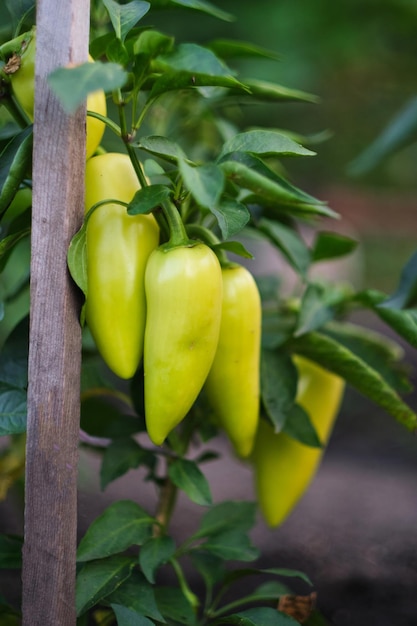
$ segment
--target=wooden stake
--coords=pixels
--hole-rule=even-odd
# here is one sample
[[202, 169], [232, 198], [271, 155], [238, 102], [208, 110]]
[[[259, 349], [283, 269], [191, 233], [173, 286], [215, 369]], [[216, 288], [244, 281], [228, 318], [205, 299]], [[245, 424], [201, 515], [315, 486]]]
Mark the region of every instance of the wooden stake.
[[76, 624], [75, 603], [75, 567], [77, 512], [77, 478], [81, 347], [81, 332], [79, 322], [79, 300], [67, 270], [66, 257], [69, 241], [80, 225], [83, 213], [83, 186], [85, 162], [85, 106], [74, 115], [66, 115], [48, 87], [46, 77], [55, 67], [87, 61], [90, 0], [37, 0], [37, 29], [33, 181], [30, 341], [29, 354], [28, 423], [25, 519], [25, 540], [23, 552], [23, 626], [72, 626]]

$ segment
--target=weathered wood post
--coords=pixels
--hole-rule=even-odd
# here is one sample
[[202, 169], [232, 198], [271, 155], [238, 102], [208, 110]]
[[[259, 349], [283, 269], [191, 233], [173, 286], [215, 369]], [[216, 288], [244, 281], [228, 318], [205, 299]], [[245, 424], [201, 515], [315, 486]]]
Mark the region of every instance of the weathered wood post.
[[78, 318], [79, 304], [67, 271], [66, 258], [69, 241], [80, 225], [83, 212], [83, 185], [85, 161], [85, 108], [81, 107], [75, 115], [67, 115], [50, 91], [46, 81], [47, 76], [55, 67], [87, 61], [88, 48], [90, 0], [37, 0], [37, 32], [33, 180], [33, 197], [28, 417], [25, 522], [25, 542], [23, 552], [23, 626], [71, 626], [76, 624], [75, 603], [75, 583], [77, 468], [78, 455], [81, 336]]

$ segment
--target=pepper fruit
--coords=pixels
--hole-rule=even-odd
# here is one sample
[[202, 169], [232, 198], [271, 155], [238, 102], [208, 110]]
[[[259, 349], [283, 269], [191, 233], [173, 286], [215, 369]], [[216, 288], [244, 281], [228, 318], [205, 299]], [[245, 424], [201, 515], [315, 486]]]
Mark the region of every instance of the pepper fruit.
[[[149, 255], [159, 244], [159, 229], [153, 215], [142, 215], [130, 216], [123, 206], [110, 202], [99, 207], [89, 216], [86, 232], [87, 264], [87, 277], [86, 320], [100, 353], [107, 364], [119, 377], [127, 379], [133, 376], [142, 357], [146, 310], [144, 283], [145, 268]], [[108, 199], [130, 202], [134, 194], [140, 187], [137, 177], [128, 155], [119, 153], [107, 153], [93, 157], [86, 162], [85, 185], [85, 205], [86, 213], [95, 203]]]
[[307, 411], [315, 427], [323, 448], [310, 447], [299, 442], [282, 432], [276, 434], [271, 425], [264, 420], [260, 420], [252, 457], [256, 492], [261, 511], [268, 525], [272, 527], [280, 525], [291, 512], [310, 484], [317, 470], [330, 435], [334, 421], [340, 407], [345, 384], [343, 379], [302, 357], [297, 356], [293, 358], [299, 373], [299, 378], [296, 401]]
[[[28, 33], [28, 38], [20, 54], [20, 65], [17, 70], [10, 74], [11, 84], [14, 95], [25, 112], [31, 121], [33, 121], [34, 113], [35, 60], [36, 38], [36, 33], [34, 29]], [[99, 120], [87, 115], [86, 128], [86, 159], [88, 159], [93, 155], [100, 143], [104, 133], [105, 128], [105, 124]], [[106, 117], [107, 111], [105, 94], [102, 90], [98, 90], [87, 95], [87, 109], [100, 114]], [[94, 62], [91, 56], [89, 56], [89, 61]]]
[[219, 340], [215, 357], [204, 387], [208, 399], [214, 411], [216, 421], [225, 431], [239, 456], [246, 457], [251, 453], [258, 424], [260, 387], [259, 377], [261, 329], [261, 301], [256, 283], [251, 273], [245, 267], [235, 264], [229, 264], [222, 268], [223, 292], [222, 313]]
[[157, 445], [161, 445], [169, 433], [187, 414], [201, 390], [212, 364], [217, 346], [220, 326], [222, 297], [222, 280], [220, 264], [214, 252], [203, 243], [193, 243], [176, 246], [163, 245], [150, 255], [146, 269], [145, 282], [147, 309], [144, 350], [144, 384], [146, 424], [150, 439]]

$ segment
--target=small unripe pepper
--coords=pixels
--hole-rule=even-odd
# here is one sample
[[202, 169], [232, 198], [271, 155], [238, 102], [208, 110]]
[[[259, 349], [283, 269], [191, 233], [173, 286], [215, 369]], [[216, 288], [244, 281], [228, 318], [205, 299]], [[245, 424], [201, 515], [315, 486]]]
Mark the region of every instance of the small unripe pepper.
[[[149, 255], [159, 244], [159, 227], [152, 215], [129, 215], [125, 207], [115, 203], [99, 206], [90, 216], [87, 225], [86, 243], [87, 251], [87, 276], [86, 321], [101, 354], [109, 367], [120, 377], [126, 379], [133, 376], [142, 358], [146, 310], [144, 279], [146, 265]], [[86, 163], [85, 186], [85, 204], [86, 212], [95, 204], [103, 200], [117, 200], [129, 203], [140, 186], [128, 155], [117, 153], [109, 153], [93, 157]]]
[[206, 379], [215, 355], [219, 335], [222, 299], [222, 279], [219, 261], [211, 249], [204, 244], [187, 242], [182, 245], [163, 245], [152, 253], [147, 264], [145, 279], [147, 310], [144, 351], [144, 368], [145, 410], [147, 430], [150, 438], [156, 445], [161, 445], [173, 428], [182, 421], [194, 403]]
[[259, 413], [259, 382], [261, 323], [261, 301], [256, 283], [251, 273], [245, 267], [235, 264], [228, 264], [222, 268], [223, 288], [222, 314], [218, 346], [214, 360], [204, 387], [209, 402], [213, 408], [217, 422], [225, 431], [239, 456], [244, 457], [248, 456], [252, 449], [257, 428]]
[[[259, 505], [266, 522], [272, 527], [278, 526], [287, 518], [312, 481], [322, 457], [324, 448], [314, 448], [303, 444], [283, 433], [275, 433], [270, 424], [261, 418], [252, 457], [256, 490]], [[345, 383], [343, 379], [302, 357], [296, 356], [294, 360], [299, 372], [299, 380], [296, 400], [308, 413], [314, 425], [320, 440], [325, 448], [342, 400]]]

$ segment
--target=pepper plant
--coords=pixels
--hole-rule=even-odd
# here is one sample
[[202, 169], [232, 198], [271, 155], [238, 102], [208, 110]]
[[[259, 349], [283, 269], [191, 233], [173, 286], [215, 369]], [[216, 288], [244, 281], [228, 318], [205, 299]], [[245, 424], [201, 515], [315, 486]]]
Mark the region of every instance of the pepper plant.
[[[401, 397], [411, 387], [398, 345], [386, 337], [349, 322], [351, 311], [367, 308], [413, 346], [417, 347], [415, 256], [405, 268], [393, 295], [314, 278], [315, 265], [350, 254], [358, 242], [321, 228], [321, 219], [338, 217], [333, 209], [289, 181], [288, 169], [291, 158], [312, 159], [315, 153], [308, 137], [268, 126], [268, 120], [260, 117], [257, 127], [241, 128], [237, 111], [246, 104], [296, 102], [313, 103], [316, 96], [239, 74], [239, 58], [274, 58], [276, 54], [252, 43], [229, 40], [181, 41], [155, 26], [164, 7], [195, 11], [195, 19], [231, 19], [230, 15], [204, 0], [134, 1], [94, 0], [91, 7], [91, 62], [73, 68], [60, 68], [49, 76], [50, 86], [69, 113], [87, 99], [87, 155], [84, 222], [68, 249], [68, 267], [83, 300], [79, 321], [84, 326], [80, 444], [101, 458], [100, 480], [102, 489], [132, 469], [144, 468], [158, 495], [146, 510], [132, 500], [115, 501], [91, 524], [78, 546], [77, 613], [80, 626], [92, 623], [104, 625], [205, 624], [283, 625], [295, 623], [326, 624], [325, 618], [312, 608], [302, 615], [285, 607], [293, 576], [311, 585], [307, 574], [277, 566], [267, 570], [248, 565], [260, 556], [250, 537], [258, 506], [269, 526], [278, 526], [291, 512], [311, 482], [324, 451], [347, 383], [367, 396], [412, 432], [416, 428], [417, 416]], [[0, 461], [1, 496], [18, 477], [24, 463], [26, 356], [25, 328], [30, 305], [28, 297], [33, 81], [36, 27], [15, 8], [18, 26], [13, 38], [0, 45], [1, 97], [0, 214], [2, 225], [0, 248], [1, 296], [0, 434], [9, 438]], [[222, 432], [229, 439], [230, 453], [253, 469], [258, 502], [213, 502], [203, 467], [219, 455], [212, 438]], [[204, 510], [191, 536], [180, 544], [169, 528], [179, 489]], [[276, 274], [255, 276], [252, 249], [256, 246], [260, 256], [272, 248], [282, 259], [283, 274], [293, 272], [298, 278], [289, 292]], [[3, 566], [19, 567], [21, 539], [3, 536]], [[238, 594], [240, 581], [250, 577], [264, 581], [243, 597]], [[18, 615], [3, 598], [2, 612], [17, 623]], [[194, 581], [198, 576], [206, 591], [197, 596]], [[173, 573], [176, 583], [167, 585], [165, 571]], [[222, 601], [229, 591], [235, 594], [232, 602]]]

